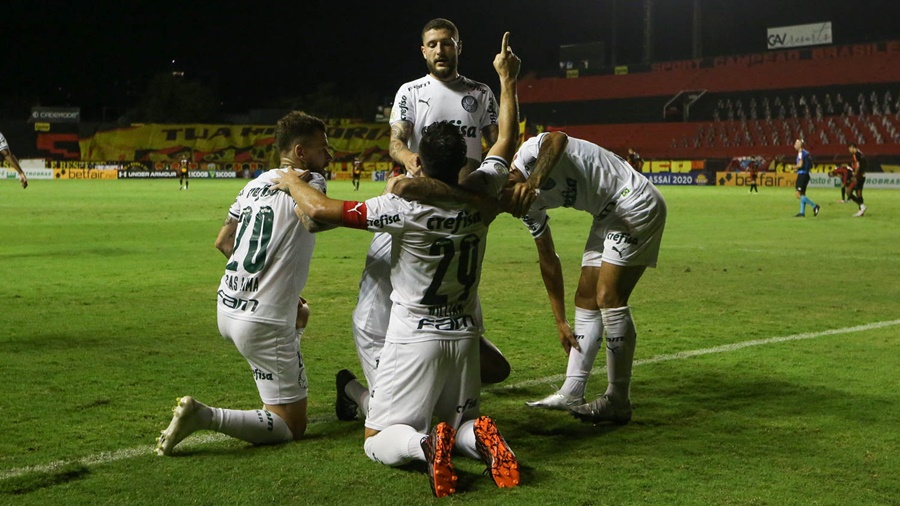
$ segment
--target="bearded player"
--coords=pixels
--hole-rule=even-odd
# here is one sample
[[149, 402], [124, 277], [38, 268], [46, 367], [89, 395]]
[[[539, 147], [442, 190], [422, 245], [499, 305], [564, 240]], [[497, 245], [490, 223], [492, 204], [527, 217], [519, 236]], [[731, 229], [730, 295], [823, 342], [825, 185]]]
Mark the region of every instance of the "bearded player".
[[[249, 182], [238, 194], [216, 239], [215, 246], [229, 258], [217, 292], [217, 321], [220, 335], [234, 345], [249, 364], [248, 376], [252, 375], [264, 407], [257, 410], [236, 410], [208, 406], [189, 396], [179, 398], [171, 422], [157, 439], [158, 455], [171, 455], [176, 445], [196, 430], [213, 430], [253, 444], [276, 444], [301, 439], [308, 427], [307, 406], [308, 383], [299, 344], [308, 314], [302, 297], [298, 308], [297, 301], [306, 284], [315, 238], [297, 218], [294, 201], [282, 192], [275, 190], [272, 181], [280, 172], [272, 170]], [[292, 171], [305, 171], [315, 192], [325, 193], [326, 184], [323, 172], [332, 159], [323, 121], [295, 110], [280, 119], [275, 128], [275, 142], [281, 157], [281, 168]]]
[[[458, 58], [463, 50], [457, 27], [449, 20], [438, 18], [428, 22], [421, 31], [421, 51], [429, 71], [428, 75], [402, 85], [396, 95], [391, 115], [390, 155], [393, 159], [404, 166], [409, 177], [419, 175], [421, 168], [418, 151], [422, 133], [427, 126], [439, 121], [446, 121], [459, 128], [465, 139], [467, 163], [460, 175], [464, 176], [480, 165], [482, 156], [482, 136], [491, 146], [497, 141], [497, 101], [488, 86], [459, 75]], [[336, 377], [337, 396], [336, 413], [340, 420], [355, 420], [359, 411], [365, 416], [368, 409], [369, 390], [374, 386], [375, 375], [385, 338], [391, 306], [390, 296], [392, 289], [390, 278], [391, 234], [376, 233], [368, 252], [360, 284], [359, 297], [352, 319], [354, 337], [368, 387], [361, 384], [349, 370], [341, 370]], [[509, 364], [495, 346], [481, 338], [482, 383], [497, 383], [509, 375]]]

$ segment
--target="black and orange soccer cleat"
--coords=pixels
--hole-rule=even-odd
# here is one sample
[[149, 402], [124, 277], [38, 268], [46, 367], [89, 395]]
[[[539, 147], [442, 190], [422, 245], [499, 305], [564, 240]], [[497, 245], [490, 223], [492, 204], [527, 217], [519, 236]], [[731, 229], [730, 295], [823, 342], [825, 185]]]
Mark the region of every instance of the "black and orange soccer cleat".
[[481, 416], [475, 422], [474, 429], [476, 440], [476, 449], [487, 466], [486, 474], [489, 473], [497, 486], [502, 488], [513, 487], [519, 484], [520, 479], [518, 462], [515, 455], [500, 434], [493, 420], [486, 416]]
[[421, 440], [421, 446], [425, 454], [428, 473], [432, 491], [436, 497], [442, 497], [456, 493], [455, 487], [457, 479], [451, 458], [451, 453], [455, 440], [455, 429], [445, 422], [441, 422], [434, 427], [429, 435]]

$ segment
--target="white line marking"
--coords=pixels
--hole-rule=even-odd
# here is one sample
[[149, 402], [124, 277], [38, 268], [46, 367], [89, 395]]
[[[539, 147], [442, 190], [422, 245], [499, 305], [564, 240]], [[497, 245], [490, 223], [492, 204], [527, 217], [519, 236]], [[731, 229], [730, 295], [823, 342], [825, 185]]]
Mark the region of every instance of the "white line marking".
[[[641, 360], [636, 360], [633, 365], [637, 366], [687, 358], [704, 355], [728, 352], [749, 347], [790, 341], [803, 340], [832, 335], [858, 332], [876, 329], [900, 324], [900, 320], [892, 320], [838, 329], [816, 332], [804, 333], [780, 337], [746, 341], [710, 348], [681, 352], [653, 357]], [[548, 377], [523, 381], [513, 385], [502, 385], [490, 390], [514, 389], [558, 382], [566, 380], [564, 373]], [[591, 376], [606, 371], [605, 366], [592, 368]]]
[[[811, 339], [826, 336], [859, 332], [892, 326], [900, 324], [900, 319], [831, 330], [805, 333], [787, 336], [739, 342], [715, 347], [663, 355], [635, 361], [634, 366], [644, 365], [705, 355], [728, 352], [750, 347], [792, 341]], [[143, 456], [155, 454], [155, 444], [140, 447], [96, 454], [82, 458], [61, 460], [42, 465], [30, 466], [0, 471], [0, 480], [5, 480], [28, 473], [45, 473], [57, 470], [68, 464], [77, 463], [87, 466], [93, 466]], [[510, 385], [506, 385], [485, 389], [486, 392], [529, 387], [563, 381], [565, 377], [564, 373], [547, 377], [523, 381]], [[187, 447], [196, 446], [233, 439], [220, 433], [209, 433], [194, 436], [180, 445]], [[310, 425], [334, 420], [334, 416], [318, 416], [309, 418]], [[590, 374], [595, 375], [605, 371], [605, 367], [595, 367]]]

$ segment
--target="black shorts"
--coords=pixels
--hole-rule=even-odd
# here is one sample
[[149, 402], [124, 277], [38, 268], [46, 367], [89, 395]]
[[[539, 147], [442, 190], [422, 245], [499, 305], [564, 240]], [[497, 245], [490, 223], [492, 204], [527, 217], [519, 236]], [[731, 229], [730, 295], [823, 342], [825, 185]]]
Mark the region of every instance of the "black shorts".
[[805, 195], [806, 190], [810, 180], [809, 173], [797, 174], [796, 189], [800, 194]]
[[857, 177], [856, 182], [853, 186], [854, 190], [862, 191], [864, 187], [865, 179], [864, 175], [863, 177]]
[[186, 171], [184, 172], [180, 172], [180, 178], [187, 178], [189, 177], [189, 173]]

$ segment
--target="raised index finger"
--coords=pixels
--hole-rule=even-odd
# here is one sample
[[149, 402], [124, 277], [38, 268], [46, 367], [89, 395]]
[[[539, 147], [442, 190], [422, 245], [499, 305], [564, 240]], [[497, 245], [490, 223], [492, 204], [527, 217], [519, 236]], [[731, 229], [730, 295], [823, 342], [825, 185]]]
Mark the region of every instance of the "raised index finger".
[[509, 32], [505, 32], [502, 39], [501, 48], [501, 54], [504, 55], [507, 53], [508, 43], [508, 41], [510, 33]]

